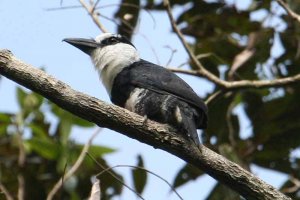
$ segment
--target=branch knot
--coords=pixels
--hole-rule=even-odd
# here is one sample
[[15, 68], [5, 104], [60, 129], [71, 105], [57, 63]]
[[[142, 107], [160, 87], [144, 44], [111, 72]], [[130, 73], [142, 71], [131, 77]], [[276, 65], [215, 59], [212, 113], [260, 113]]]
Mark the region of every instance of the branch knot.
[[7, 49], [1, 49], [0, 52], [0, 65], [6, 65], [9, 61], [10, 63], [11, 58], [13, 55], [11, 51]]

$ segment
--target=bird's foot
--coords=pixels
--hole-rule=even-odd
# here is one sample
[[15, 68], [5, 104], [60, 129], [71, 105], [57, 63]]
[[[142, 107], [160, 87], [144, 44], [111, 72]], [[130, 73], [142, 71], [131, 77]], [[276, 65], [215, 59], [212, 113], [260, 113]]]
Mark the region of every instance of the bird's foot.
[[199, 149], [200, 154], [202, 154], [202, 144], [197, 144], [197, 148]]
[[146, 125], [148, 119], [147, 115], [144, 115], [143, 118], [143, 125]]

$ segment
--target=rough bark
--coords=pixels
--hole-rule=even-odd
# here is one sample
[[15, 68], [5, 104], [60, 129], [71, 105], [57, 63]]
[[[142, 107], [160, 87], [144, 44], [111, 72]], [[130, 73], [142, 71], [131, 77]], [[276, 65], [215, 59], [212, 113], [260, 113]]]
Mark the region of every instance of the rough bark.
[[[152, 146], [166, 151], [180, 158], [202, 170], [208, 174], [237, 192], [247, 199], [264, 199], [273, 200], [278, 199], [282, 200], [290, 198], [279, 192], [273, 187], [239, 166], [214, 152], [204, 146], [201, 147], [201, 151], [190, 142], [178, 134], [171, 127], [148, 120], [144, 123], [143, 117], [114, 105], [109, 104], [90, 96], [76, 91], [66, 84], [47, 74], [43, 71], [33, 67], [19, 60], [6, 50], [0, 51], [0, 74], [42, 95], [64, 109], [82, 118], [92, 122], [99, 126], [108, 128], [134, 139]], [[202, 185], [198, 187], [206, 187]]]

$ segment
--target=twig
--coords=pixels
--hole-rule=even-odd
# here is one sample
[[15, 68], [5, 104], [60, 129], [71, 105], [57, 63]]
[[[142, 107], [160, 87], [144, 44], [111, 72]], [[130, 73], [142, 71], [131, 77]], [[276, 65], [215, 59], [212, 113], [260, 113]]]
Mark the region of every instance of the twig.
[[19, 167], [22, 168], [24, 167], [26, 160], [26, 156], [25, 149], [23, 143], [22, 135], [19, 131], [17, 134], [18, 140], [19, 149], [18, 164]]
[[248, 39], [246, 47], [239, 53], [234, 57], [232, 64], [228, 73], [228, 79], [232, 81], [233, 79], [234, 81], [234, 75], [236, 75], [236, 71], [244, 65], [248, 60], [254, 56], [255, 52], [256, 52], [255, 47], [258, 42], [257, 42], [260, 35], [260, 32], [252, 32], [248, 34]]
[[[24, 146], [22, 137], [23, 131], [22, 129], [21, 131], [21, 122], [19, 121], [16, 122], [17, 133], [17, 137], [19, 149], [18, 161], [19, 173], [17, 176], [18, 180], [18, 198], [19, 200], [23, 200], [25, 197], [25, 181], [22, 168], [23, 170], [26, 160], [26, 155]], [[19, 115], [21, 115], [20, 112]]]
[[22, 174], [18, 174], [17, 176], [18, 180], [18, 200], [22, 200], [24, 199], [25, 191], [25, 183], [24, 176]]
[[295, 20], [297, 20], [300, 24], [300, 15], [299, 15], [296, 13], [291, 9], [290, 8], [287, 3], [286, 3], [282, 0], [276, 0], [278, 3], [279, 4], [283, 7], [289, 16]]
[[137, 166], [127, 165], [116, 165], [112, 167], [109, 167], [105, 169], [101, 172], [97, 174], [97, 177], [101, 176], [104, 173], [115, 168], [122, 167], [132, 168], [141, 170], [146, 171], [146, 172], [155, 176], [165, 182], [178, 197], [179, 199], [183, 200], [183, 199], [172, 185], [165, 179], [159, 175], [145, 168]]
[[96, 180], [93, 184], [91, 191], [90, 196], [88, 200], [101, 200], [101, 192], [100, 181], [101, 180], [97, 179]]
[[170, 49], [171, 53], [171, 54], [165, 66], [168, 66], [171, 62], [175, 53], [177, 52], [177, 49], [173, 49], [171, 46], [167, 45], [164, 47]]
[[232, 147], [234, 148], [236, 147], [236, 143], [234, 135], [234, 132], [235, 134], [232, 120], [232, 111], [235, 105], [236, 105], [234, 101], [233, 101], [229, 104], [226, 114], [226, 119], [227, 117], [226, 121], [228, 126], [228, 135], [229, 141]]
[[[195, 57], [200, 60], [201, 60], [201, 59], [209, 57], [213, 55], [213, 53], [203, 53], [205, 54], [200, 54]], [[189, 61], [185, 61], [187, 62], [184, 62], [178, 65], [177, 68], [180, 68], [189, 63]]]
[[81, 165], [83, 161], [85, 156], [85, 152], [88, 151], [89, 148], [94, 138], [99, 134], [102, 129], [100, 128], [98, 128], [93, 134], [86, 144], [84, 146], [79, 156], [74, 164], [66, 174], [58, 181], [57, 182], [54, 186], [49, 193], [47, 197], [47, 200], [51, 200], [53, 199], [55, 195], [61, 187], [63, 185], [63, 181], [65, 181], [69, 179], [79, 168]]
[[292, 176], [288, 179], [294, 184], [294, 186], [287, 188], [282, 189], [282, 192], [285, 193], [293, 193], [299, 190], [300, 188], [300, 180]]
[[[87, 156], [101, 168], [102, 168], [103, 171], [102, 172], [104, 171], [107, 172], [120, 183], [123, 185], [138, 196], [140, 198], [144, 200], [145, 200], [141, 195], [125, 183], [108, 169], [100, 163], [88, 152], [86, 152]], [[101, 171], [99, 174], [101, 175]]]
[[[119, 6], [122, 7], [122, 6], [126, 7], [130, 7], [138, 9], [143, 9], [149, 15], [153, 22], [153, 28], [157, 27], [156, 26], [156, 23], [155, 18], [154, 18], [152, 13], [147, 9], [143, 7], [135, 5], [136, 4], [126, 3], [123, 3], [119, 4], [110, 4], [99, 6], [96, 5], [94, 9], [95, 10], [111, 7]], [[82, 6], [74, 5], [72, 6], [68, 6], [54, 7], [46, 9], [44, 10], [49, 11], [65, 10], [68, 9], [75, 9], [82, 8]]]
[[225, 93], [223, 90], [219, 90], [217, 91], [211, 95], [206, 99], [205, 104], [209, 105], [216, 99]]
[[[245, 80], [229, 82], [227, 81], [222, 81], [222, 84], [218, 86], [222, 86], [222, 89], [227, 90], [234, 90], [250, 88], [254, 88], [258, 89], [263, 88], [267, 88], [274, 87], [274, 88], [278, 87], [282, 87], [300, 82], [300, 74], [296, 75], [272, 80]], [[188, 70], [173, 68], [168, 68], [172, 71], [175, 72], [180, 73], [197, 76], [201, 77], [204, 75], [198, 70], [199, 71], [193, 70]]]
[[144, 34], [139, 32], [139, 35], [141, 35], [141, 37], [145, 38], [143, 39], [147, 41], [152, 52], [156, 60], [157, 64], [160, 64], [160, 61], [156, 51], [153, 45], [152, 43], [151, 45], [151, 42], [147, 36], [147, 35]]
[[101, 0], [97, 0], [95, 4], [94, 2], [91, 12], [92, 13], [94, 13], [95, 10], [100, 1]]
[[109, 7], [115, 6], [124, 7], [122, 6], [126, 7], [130, 7], [138, 9], [142, 9], [149, 15], [153, 22], [153, 28], [154, 30], [156, 26], [156, 22], [155, 19], [153, 15], [147, 8], [140, 6], [134, 5], [136, 4], [126, 3], [122, 2], [121, 4], [113, 4], [103, 5], [96, 8], [97, 9]]
[[11, 194], [7, 189], [2, 183], [1, 181], [0, 184], [0, 193], [3, 193], [6, 198], [6, 200], [13, 200], [13, 196]]
[[94, 8], [87, 5], [84, 0], [79, 0], [79, 1], [81, 4], [87, 11], [92, 18], [92, 19], [99, 29], [104, 33], [108, 32], [107, 30], [100, 22], [97, 15], [94, 11]]
[[66, 6], [54, 7], [45, 9], [45, 11], [55, 11], [62, 10], [73, 9], [77, 9], [81, 8], [82, 10], [83, 6], [81, 5], [74, 5], [72, 6]]
[[197, 76], [201, 77], [201, 73], [200, 75], [199, 71], [195, 70], [188, 70], [179, 68], [175, 68], [170, 67], [166, 68], [171, 71], [176, 73], [180, 73], [190, 75]]

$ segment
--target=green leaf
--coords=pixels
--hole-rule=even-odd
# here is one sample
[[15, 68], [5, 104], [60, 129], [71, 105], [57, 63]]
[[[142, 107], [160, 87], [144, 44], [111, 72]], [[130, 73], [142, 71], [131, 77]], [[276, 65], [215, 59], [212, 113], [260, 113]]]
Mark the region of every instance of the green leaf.
[[43, 138], [47, 138], [48, 134], [47, 130], [44, 129], [41, 125], [42, 124], [38, 124], [32, 123], [26, 126], [29, 128], [30, 128], [33, 134], [33, 137]]
[[31, 138], [33, 139], [26, 140], [24, 143], [25, 146], [27, 150], [36, 152], [36, 153], [45, 158], [50, 160], [54, 160], [57, 159], [60, 151], [60, 146], [56, 143], [50, 140], [51, 139], [42, 138], [44, 139], [38, 138]]
[[10, 124], [11, 122], [11, 118], [13, 115], [14, 114], [4, 113], [0, 113], [0, 124], [5, 123], [6, 124]]
[[24, 104], [25, 98], [28, 94], [22, 89], [19, 87], [17, 87], [17, 95], [18, 103], [21, 108], [24, 108]]
[[[110, 173], [106, 172], [96, 177], [100, 180], [101, 186], [101, 191], [102, 195], [101, 200], [103, 199], [105, 200], [112, 199], [112, 197], [116, 195], [120, 195], [122, 191], [123, 185], [113, 177]], [[80, 177], [83, 175], [86, 177], [88, 177], [92, 174], [97, 174], [105, 169], [110, 168], [106, 162], [106, 161], [100, 158], [96, 159], [101, 165], [101, 167], [95, 164], [94, 167], [86, 169], [84, 168], [80, 168], [78, 173]], [[122, 176], [114, 171], [115, 170], [110, 170], [111, 174], [112, 173], [122, 181], [124, 181]], [[87, 183], [90, 187], [90, 179], [91, 178], [87, 178], [87, 182], [79, 181], [79, 184], [84, 187]]]
[[36, 109], [40, 108], [40, 107], [43, 103], [44, 99], [45, 98], [37, 93], [33, 92], [30, 94], [34, 99], [35, 103], [34, 104], [34, 108]]
[[[101, 157], [105, 154], [112, 153], [116, 151], [117, 150], [108, 147], [95, 145], [91, 145], [93, 146], [90, 146], [89, 151], [89, 153], [95, 157], [95, 158], [100, 157]], [[83, 148], [83, 145], [82, 146]]]
[[203, 171], [202, 171], [190, 164], [185, 164], [179, 171], [176, 176], [174, 181], [172, 185], [173, 185], [174, 188], [180, 187], [181, 186], [192, 180], [194, 180], [198, 178], [198, 177], [203, 175]]
[[11, 119], [13, 115], [9, 113], [0, 113], [0, 135], [3, 135], [7, 133], [7, 127], [12, 124], [12, 120]]
[[38, 107], [42, 104], [42, 100], [39, 95], [38, 95], [34, 93], [31, 93], [27, 95], [24, 100], [24, 108], [31, 111], [40, 108]]
[[5, 125], [1, 125], [0, 128], [0, 136], [7, 134], [7, 130], [8, 124], [3, 124]]
[[[209, 114], [208, 118], [214, 120], [209, 120], [209, 125], [207, 129], [206, 130], [206, 134], [203, 134], [204, 137], [207, 137], [212, 138], [210, 137], [216, 136], [217, 138], [217, 143], [219, 144], [223, 143], [227, 143], [229, 142], [228, 131], [228, 124], [226, 120], [224, 119], [227, 119], [227, 113], [228, 109], [232, 102], [235, 98], [234, 95], [229, 95], [231, 96], [226, 96], [222, 98], [222, 101], [218, 101], [218, 102], [210, 106], [209, 110]], [[204, 138], [205, 143], [208, 139]]]
[[27, 119], [26, 118], [32, 111], [36, 110], [42, 105], [44, 98], [36, 93], [32, 92], [28, 93], [26, 92], [22, 89], [18, 87], [17, 90], [17, 95], [19, 106], [20, 106], [23, 119]]
[[[142, 193], [145, 187], [147, 180], [147, 172], [145, 170], [137, 169], [132, 169], [132, 173], [134, 184], [135, 190], [140, 194]], [[138, 162], [137, 166], [140, 167], [144, 168], [144, 163], [142, 158], [141, 155], [138, 155], [137, 160], [138, 158]]]
[[66, 145], [69, 139], [69, 136], [71, 132], [72, 127], [72, 123], [68, 120], [61, 120], [58, 126], [59, 130], [59, 136], [61, 137], [59, 137], [61, 144]]

